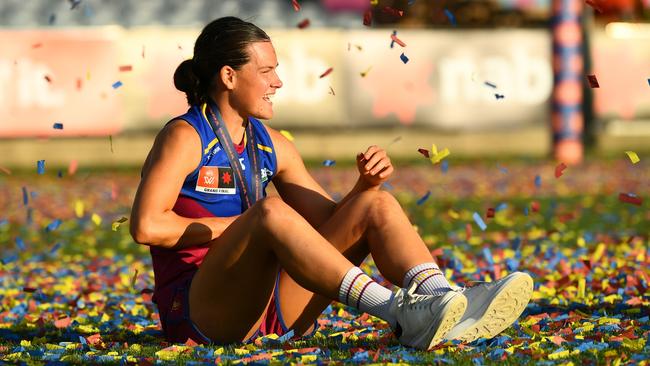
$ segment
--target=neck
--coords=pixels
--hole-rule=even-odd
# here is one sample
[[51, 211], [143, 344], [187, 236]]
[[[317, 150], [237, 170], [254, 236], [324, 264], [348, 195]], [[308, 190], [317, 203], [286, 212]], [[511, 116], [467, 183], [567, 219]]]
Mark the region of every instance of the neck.
[[234, 109], [228, 101], [228, 97], [226, 93], [220, 93], [212, 96], [212, 98], [217, 105], [221, 114], [222, 120], [226, 127], [233, 143], [239, 143], [243, 137], [245, 127], [246, 117], [242, 117], [239, 112]]

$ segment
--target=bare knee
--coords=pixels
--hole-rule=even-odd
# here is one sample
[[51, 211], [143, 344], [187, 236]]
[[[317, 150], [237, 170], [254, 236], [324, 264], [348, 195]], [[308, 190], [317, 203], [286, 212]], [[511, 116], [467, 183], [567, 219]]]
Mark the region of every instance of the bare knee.
[[288, 220], [297, 213], [279, 197], [275, 196], [270, 197], [267, 197], [257, 202], [252, 208], [256, 215], [259, 226], [265, 228], [282, 226], [282, 222]]
[[396, 199], [389, 193], [385, 191], [374, 191], [368, 206], [368, 215], [367, 215], [370, 225], [381, 226], [388, 221], [396, 214], [402, 212], [401, 207]]

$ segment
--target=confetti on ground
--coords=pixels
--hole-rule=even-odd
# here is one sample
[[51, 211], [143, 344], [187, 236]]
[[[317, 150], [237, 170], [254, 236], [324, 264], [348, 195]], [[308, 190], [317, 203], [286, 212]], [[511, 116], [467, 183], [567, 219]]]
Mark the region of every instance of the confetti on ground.
[[640, 206], [642, 203], [642, 198], [632, 194], [628, 193], [619, 193], [619, 201], [636, 205]]
[[639, 162], [640, 160], [637, 154], [633, 151], [625, 151], [625, 152], [629, 158], [632, 163], [635, 164]]
[[300, 29], [304, 29], [310, 26], [310, 20], [307, 18], [305, 18], [297, 24], [297, 27]]
[[[529, 184], [531, 175], [555, 168], [553, 163], [508, 162], [512, 175], [495, 174], [494, 163], [460, 163], [444, 177], [425, 167], [400, 167], [400, 174], [391, 178], [391, 188], [453, 285], [470, 286], [500, 278], [514, 270], [529, 272], [534, 280], [533, 298], [516, 324], [490, 340], [480, 339], [468, 345], [449, 343], [436, 346], [431, 352], [420, 352], [400, 346], [385, 322], [335, 302], [319, 317], [316, 335], [310, 338], [270, 335], [258, 338], [251, 344], [218, 345], [170, 344], [163, 339], [158, 313], [152, 300], [153, 276], [148, 247], [133, 243], [125, 227], [112, 232], [112, 223], [106, 220], [97, 225], [92, 216], [108, 218], [127, 216], [139, 178], [137, 173], [96, 173], [59, 180], [47, 175], [34, 179], [34, 171], [2, 177], [7, 194], [0, 196], [0, 234], [9, 243], [0, 254], [0, 363], [17, 364], [217, 364], [325, 364], [378, 363], [501, 365], [537, 364], [642, 365], [650, 358], [650, 302], [648, 295], [650, 282], [649, 217], [643, 207], [621, 204], [611, 192], [614, 186], [642, 192], [650, 176], [646, 160], [634, 166], [621, 159], [613, 163], [586, 162], [572, 169], [567, 179], [550, 181], [539, 189]], [[359, 176], [354, 168], [313, 167], [314, 178], [329, 192], [346, 193]], [[484, 231], [472, 231], [471, 219], [478, 203], [496, 202], [496, 214]], [[392, 286], [380, 274], [370, 258], [360, 267], [381, 285]], [[533, 201], [540, 202], [540, 215], [522, 216], [521, 206]], [[23, 207], [20, 192], [26, 183], [35, 195], [23, 190], [34, 201]], [[427, 205], [417, 205], [416, 197], [429, 189], [431, 193]], [[561, 213], [576, 212], [576, 219], [560, 222]], [[115, 200], [110, 199], [114, 185], [125, 189]], [[35, 209], [33, 221], [27, 222], [26, 209]], [[494, 189], [503, 180], [509, 181], [503, 192]], [[77, 215], [73, 209], [78, 203], [86, 208]]]
[[400, 56], [401, 61], [405, 64], [408, 63], [409, 59], [403, 52]]
[[120, 81], [117, 81], [113, 83], [112, 86], [113, 89], [116, 89], [122, 86], [124, 84]]
[[599, 84], [597, 79], [595, 75], [587, 75], [588, 82], [591, 88], [599, 88]]
[[485, 231], [487, 227], [487, 226], [481, 217], [477, 212], [474, 212], [472, 216], [475, 222], [479, 227], [482, 231]]
[[290, 132], [286, 130], [280, 130], [280, 133], [286, 138], [290, 141], [294, 141], [294, 138]]
[[128, 220], [129, 219], [125, 217], [121, 217], [121, 218], [117, 220], [112, 223], [112, 231], [117, 231], [117, 230], [120, 226], [120, 225]]
[[323, 78], [328, 75], [333, 71], [333, 68], [331, 67], [329, 68], [319, 76], [319, 78]]
[[454, 15], [450, 10], [446, 9], [444, 9], [444, 12], [452, 26], [456, 27], [457, 26], [456, 19]]
[[555, 177], [558, 178], [563, 175], [563, 171], [567, 168], [566, 164], [565, 164], [561, 162], [561, 163], [556, 166], [555, 171]]
[[53, 124], [53, 129], [57, 129], [62, 130], [63, 128], [63, 124], [59, 122], [57, 122]]

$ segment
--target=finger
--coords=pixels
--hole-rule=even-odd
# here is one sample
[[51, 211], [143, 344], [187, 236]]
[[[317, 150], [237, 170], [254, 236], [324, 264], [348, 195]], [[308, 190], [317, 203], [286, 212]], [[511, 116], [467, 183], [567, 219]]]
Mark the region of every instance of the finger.
[[373, 145], [369, 147], [364, 154], [364, 158], [367, 160], [369, 160], [372, 156], [379, 148], [378, 146], [374, 145]]
[[374, 175], [378, 174], [389, 166], [391, 165], [389, 159], [385, 157], [376, 164], [371, 170], [371, 174]]
[[380, 169], [388, 164], [385, 162], [386, 158], [385, 156], [381, 156], [378, 152], [371, 159], [371, 160], [366, 163], [365, 168], [366, 170], [373, 171]]
[[380, 171], [379, 177], [383, 179], [389, 176], [393, 173], [394, 169], [392, 165], [387, 166], [381, 173]]

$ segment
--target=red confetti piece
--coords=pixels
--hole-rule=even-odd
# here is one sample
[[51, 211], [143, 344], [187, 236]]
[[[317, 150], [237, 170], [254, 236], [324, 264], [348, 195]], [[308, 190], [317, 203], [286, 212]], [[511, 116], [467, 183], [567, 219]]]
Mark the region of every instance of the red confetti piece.
[[642, 198], [637, 196], [635, 196], [625, 193], [619, 193], [619, 201], [626, 203], [628, 203], [641, 206], [642, 202]]
[[383, 12], [391, 15], [396, 17], [400, 17], [404, 14], [403, 10], [396, 9], [388, 6], [386, 6], [382, 9], [383, 11]]
[[50, 83], [52, 82], [51, 77], [49, 75], [45, 75], [44, 77], [47, 82]]
[[310, 26], [310, 20], [306, 18], [299, 23], [298, 23], [297, 27], [300, 29], [304, 29]]
[[29, 293], [33, 293], [37, 291], [37, 289], [36, 288], [28, 287], [23, 287], [23, 291]]
[[495, 209], [493, 208], [488, 208], [487, 211], [487, 215], [486, 213], [487, 218], [493, 218], [495, 214]]
[[531, 210], [534, 212], [539, 212], [540, 208], [540, 203], [537, 201], [532, 201], [531, 204]]
[[430, 158], [430, 154], [428, 150], [421, 148], [420, 149], [419, 147], [418, 152], [427, 158]]
[[406, 44], [397, 37], [396, 35], [392, 34], [391, 37], [392, 41], [393, 41], [402, 47], [406, 47]]
[[372, 14], [371, 10], [366, 10], [366, 11], [364, 14], [363, 21], [363, 25], [367, 26], [371, 26], [372, 20]]
[[77, 90], [81, 90], [82, 88], [82, 78], [77, 78], [76, 81], [76, 86]]
[[323, 74], [321, 74], [319, 78], [322, 78], [330, 74], [333, 70], [333, 68], [332, 67], [328, 68]]
[[54, 321], [54, 326], [57, 328], [66, 328], [71, 324], [72, 320], [70, 317], [65, 316], [64, 318], [58, 319]]
[[599, 88], [599, 84], [595, 75], [587, 75], [587, 78], [591, 88]]
[[36, 43], [31, 46], [34, 49], [42, 47], [43, 44], [39, 42], [40, 43]]
[[132, 65], [122, 65], [118, 67], [120, 72], [125, 72], [132, 71]]
[[296, 12], [300, 11], [301, 7], [297, 0], [292, 0], [292, 5], [294, 9]]
[[466, 223], [465, 229], [466, 237], [466, 241], [469, 241], [472, 235], [472, 227], [470, 223]]
[[555, 171], [555, 177], [558, 178], [561, 176], [562, 176], [563, 172], [567, 167], [564, 163], [560, 163], [560, 164], [556, 166]]

